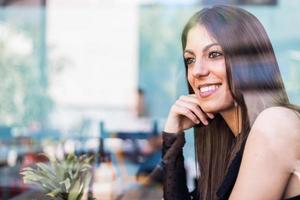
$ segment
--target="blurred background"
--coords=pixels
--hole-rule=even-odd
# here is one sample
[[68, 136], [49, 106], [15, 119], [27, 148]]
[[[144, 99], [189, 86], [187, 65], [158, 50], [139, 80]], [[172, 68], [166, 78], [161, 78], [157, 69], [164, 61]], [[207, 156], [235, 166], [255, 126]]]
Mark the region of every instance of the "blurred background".
[[[162, 199], [161, 173], [149, 182], [145, 180], [161, 159], [161, 132], [170, 107], [179, 96], [187, 93], [181, 49], [180, 35], [184, 25], [192, 14], [205, 6], [216, 4], [231, 4], [243, 7], [258, 17], [266, 29], [272, 41], [290, 100], [294, 104], [300, 104], [300, 1], [295, 0], [130, 0], [0, 0], [0, 199], [31, 199], [41, 195], [37, 189], [24, 184], [20, 175], [20, 170], [37, 162], [48, 162], [40, 153], [44, 153], [61, 158], [68, 153], [97, 155], [93, 167], [94, 180], [92, 186], [95, 199]], [[193, 190], [196, 175], [192, 132], [186, 132], [187, 143], [184, 148], [185, 164], [188, 171], [188, 187]]]

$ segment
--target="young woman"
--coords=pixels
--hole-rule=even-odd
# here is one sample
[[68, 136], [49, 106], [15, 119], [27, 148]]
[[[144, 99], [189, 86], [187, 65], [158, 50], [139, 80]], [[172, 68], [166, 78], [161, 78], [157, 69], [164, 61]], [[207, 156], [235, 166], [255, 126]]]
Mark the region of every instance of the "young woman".
[[[216, 6], [198, 11], [187, 23], [182, 34], [182, 44], [189, 94], [178, 99], [171, 108], [165, 126], [163, 136], [163, 159], [165, 179], [164, 184], [164, 200], [179, 200], [194, 199], [209, 200], [220, 199], [245, 200], [300, 199], [300, 177], [297, 177], [297, 171], [300, 167], [300, 119], [299, 108], [290, 104], [283, 83], [271, 43], [263, 27], [256, 17], [243, 9], [229, 6]], [[182, 150], [184, 143], [184, 130], [194, 127], [195, 145], [195, 151], [200, 173], [196, 190], [190, 194], [187, 188]]]

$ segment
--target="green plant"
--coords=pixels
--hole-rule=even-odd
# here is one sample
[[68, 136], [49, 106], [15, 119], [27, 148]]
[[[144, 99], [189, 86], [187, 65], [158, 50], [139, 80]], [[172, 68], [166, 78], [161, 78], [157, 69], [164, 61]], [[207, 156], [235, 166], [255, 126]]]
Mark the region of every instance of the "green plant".
[[91, 168], [91, 162], [94, 157], [88, 157], [85, 155], [78, 157], [74, 154], [70, 154], [65, 158], [67, 159], [59, 160], [56, 158], [50, 158], [48, 155], [49, 161], [49, 165], [42, 163], [36, 163], [36, 168], [29, 167], [25, 168], [21, 171], [21, 175], [23, 175], [23, 180], [25, 184], [33, 184], [42, 187], [48, 196], [65, 200], [80, 200], [82, 197], [86, 188], [88, 188], [92, 177]]

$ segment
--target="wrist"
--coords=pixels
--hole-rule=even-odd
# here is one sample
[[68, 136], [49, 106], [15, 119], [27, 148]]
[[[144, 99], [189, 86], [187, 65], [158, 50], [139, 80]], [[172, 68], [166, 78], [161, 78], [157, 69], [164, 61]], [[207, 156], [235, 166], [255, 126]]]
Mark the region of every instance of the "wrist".
[[176, 133], [182, 132], [182, 129], [181, 131], [179, 125], [178, 127], [178, 122], [172, 118], [170, 117], [169, 117], [166, 122], [165, 125], [164, 129], [163, 130], [164, 132], [178, 134]]
[[167, 127], [169, 126], [165, 126], [164, 130], [162, 131], [168, 133], [177, 134], [183, 132], [181, 130], [173, 126]]

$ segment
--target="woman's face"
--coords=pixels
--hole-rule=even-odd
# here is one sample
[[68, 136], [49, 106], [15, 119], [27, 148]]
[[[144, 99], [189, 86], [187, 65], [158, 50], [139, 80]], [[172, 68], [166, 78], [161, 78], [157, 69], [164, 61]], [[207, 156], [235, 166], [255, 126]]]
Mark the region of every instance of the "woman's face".
[[217, 42], [206, 30], [204, 26], [197, 25], [190, 29], [187, 36], [187, 40], [186, 47], [184, 51], [184, 57], [186, 64], [188, 68], [188, 81], [195, 93], [199, 100], [199, 104], [204, 112], [217, 113], [228, 109], [232, 107], [234, 102], [229, 87], [226, 73], [225, 60], [221, 46]]

